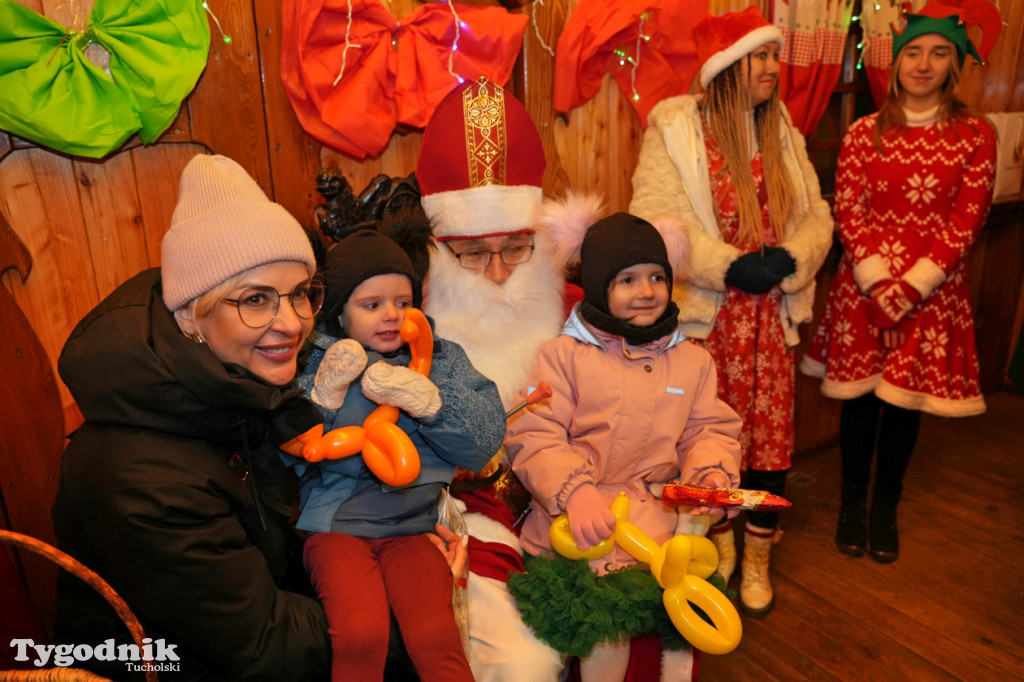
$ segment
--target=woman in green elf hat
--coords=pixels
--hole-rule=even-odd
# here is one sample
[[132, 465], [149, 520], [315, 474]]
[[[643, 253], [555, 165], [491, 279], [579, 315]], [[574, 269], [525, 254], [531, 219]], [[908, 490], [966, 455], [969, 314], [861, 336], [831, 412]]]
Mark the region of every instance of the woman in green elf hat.
[[[906, 28], [893, 36], [893, 61], [886, 100], [880, 111], [854, 122], [844, 138], [837, 166], [835, 212], [844, 252], [818, 333], [800, 367], [806, 373], [824, 378], [820, 389], [827, 396], [844, 400], [840, 428], [842, 468], [841, 508], [835, 543], [841, 552], [886, 563], [898, 559], [897, 509], [904, 475], [918, 435], [921, 411], [945, 417], [973, 416], [984, 411], [966, 271], [966, 255], [984, 224], [991, 203], [996, 154], [995, 133], [985, 118], [971, 112], [955, 94], [966, 55], [981, 61], [993, 46], [1001, 25], [996, 7], [985, 0], [931, 1], [917, 13], [906, 15]], [[968, 24], [981, 24], [985, 40], [977, 47], [966, 35]], [[877, 461], [869, 515], [867, 504], [871, 465], [877, 449]]]

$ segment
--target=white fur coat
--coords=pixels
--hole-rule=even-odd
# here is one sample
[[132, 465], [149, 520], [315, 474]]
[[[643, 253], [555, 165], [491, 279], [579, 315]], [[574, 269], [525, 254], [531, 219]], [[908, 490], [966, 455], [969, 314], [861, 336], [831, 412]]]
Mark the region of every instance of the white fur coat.
[[[692, 246], [692, 265], [688, 275], [674, 287], [673, 296], [680, 309], [680, 321], [685, 334], [697, 338], [706, 338], [714, 325], [726, 286], [724, 279], [730, 264], [742, 254], [738, 249], [720, 238], [710, 186], [709, 171], [697, 97], [688, 95], [662, 100], [650, 113], [637, 168], [632, 179], [634, 193], [629, 212], [649, 220], [666, 213], [677, 217], [685, 223]], [[783, 106], [782, 146], [785, 166], [792, 180], [796, 195], [796, 202], [781, 245], [797, 262], [796, 272], [779, 285], [786, 295], [779, 315], [787, 343], [792, 347], [799, 342], [797, 326], [812, 319], [816, 275], [832, 243], [833, 222], [829, 205], [822, 199], [816, 173], [807, 156], [804, 138], [792, 124], [788, 113]]]

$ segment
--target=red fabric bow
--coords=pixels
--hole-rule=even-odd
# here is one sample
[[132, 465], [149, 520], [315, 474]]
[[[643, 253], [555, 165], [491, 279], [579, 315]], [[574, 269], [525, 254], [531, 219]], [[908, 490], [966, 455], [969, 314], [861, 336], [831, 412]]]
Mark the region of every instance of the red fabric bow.
[[[460, 22], [457, 29], [452, 9], [445, 3], [423, 5], [399, 21], [377, 0], [296, 0], [284, 3], [281, 74], [286, 92], [303, 129], [327, 145], [359, 158], [379, 153], [387, 144], [397, 124], [423, 128], [438, 104], [458, 82], [447, 69], [452, 54], [451, 70], [467, 81], [484, 76], [499, 84], [507, 83], [519, 52], [528, 17], [510, 14], [501, 7], [454, 6]], [[451, 53], [458, 29], [457, 50]]]
[[[556, 57], [554, 107], [563, 113], [583, 104], [598, 93], [605, 73], [610, 73], [629, 100], [644, 127], [650, 109], [664, 98], [687, 93], [698, 66], [696, 51], [692, 36], [692, 27], [706, 15], [706, 3], [671, 0], [582, 0], [566, 23], [558, 42]], [[636, 67], [615, 53], [617, 49], [635, 60], [637, 56], [637, 39], [643, 19], [643, 34], [650, 39], [640, 38], [639, 60]]]

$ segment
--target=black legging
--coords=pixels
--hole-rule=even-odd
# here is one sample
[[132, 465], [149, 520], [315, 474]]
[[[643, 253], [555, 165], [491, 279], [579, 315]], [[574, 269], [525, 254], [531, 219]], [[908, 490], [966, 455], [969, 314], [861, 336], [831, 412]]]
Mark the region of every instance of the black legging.
[[872, 459], [877, 444], [878, 459], [875, 476], [875, 495], [880, 493], [898, 501], [902, 488], [902, 481], [919, 433], [921, 413], [885, 403], [872, 393], [857, 398], [848, 400], [842, 406], [840, 425], [840, 445], [842, 465], [842, 476], [844, 489], [857, 488], [868, 488]]
[[[750, 469], [746, 473], [746, 488], [754, 490], [762, 490], [781, 497], [784, 496], [785, 486], [788, 469], [770, 471]], [[747, 520], [751, 525], [767, 529], [775, 529], [778, 525], [779, 515], [778, 511], [749, 511], [747, 515]]]

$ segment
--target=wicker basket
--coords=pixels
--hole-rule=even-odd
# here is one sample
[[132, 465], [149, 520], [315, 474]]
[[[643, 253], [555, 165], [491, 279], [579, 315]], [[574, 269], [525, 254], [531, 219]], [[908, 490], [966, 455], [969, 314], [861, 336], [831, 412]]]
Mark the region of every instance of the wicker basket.
[[[130, 632], [135, 643], [141, 650], [143, 646], [142, 641], [145, 635], [141, 625], [129, 607], [110, 585], [94, 572], [67, 554], [40, 540], [15, 532], [0, 530], [0, 543], [10, 544], [43, 556], [84, 581], [96, 590], [115, 610]], [[0, 671], [0, 682], [30, 680], [36, 682], [42, 681], [55, 682], [110, 682], [108, 679], [83, 670], [70, 668], [47, 668], [49, 669], [29, 670]], [[156, 682], [157, 678], [156, 671], [146, 669], [145, 673], [147, 682]]]

